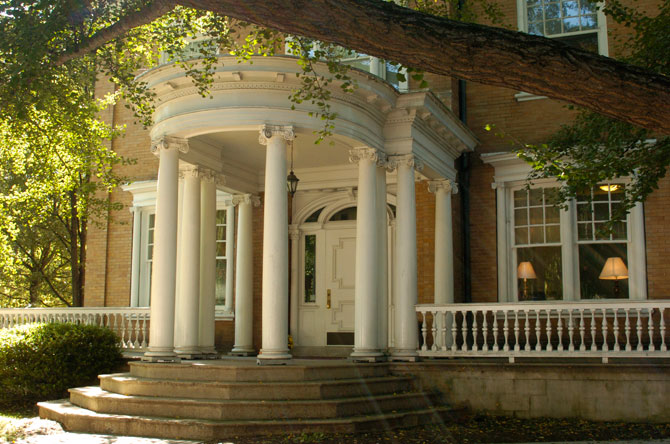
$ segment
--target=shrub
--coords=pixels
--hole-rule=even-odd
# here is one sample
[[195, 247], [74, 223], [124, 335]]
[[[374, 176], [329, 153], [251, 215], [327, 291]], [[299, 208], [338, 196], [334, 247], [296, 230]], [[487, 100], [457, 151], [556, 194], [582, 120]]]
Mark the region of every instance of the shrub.
[[90, 325], [64, 324], [53, 324], [29, 324], [0, 331], [0, 400], [7, 402], [30, 402], [65, 397], [68, 388], [89, 384], [95, 381], [98, 374], [111, 372], [121, 363], [121, 355], [116, 335], [107, 328]]

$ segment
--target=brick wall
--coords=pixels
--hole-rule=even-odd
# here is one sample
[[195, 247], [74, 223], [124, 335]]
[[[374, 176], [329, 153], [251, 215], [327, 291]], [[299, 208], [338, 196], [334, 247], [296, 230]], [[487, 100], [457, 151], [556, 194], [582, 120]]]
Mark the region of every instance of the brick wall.
[[661, 182], [659, 188], [648, 199], [644, 205], [647, 271], [648, 295], [649, 299], [665, 299], [670, 298], [670, 177], [666, 177]]

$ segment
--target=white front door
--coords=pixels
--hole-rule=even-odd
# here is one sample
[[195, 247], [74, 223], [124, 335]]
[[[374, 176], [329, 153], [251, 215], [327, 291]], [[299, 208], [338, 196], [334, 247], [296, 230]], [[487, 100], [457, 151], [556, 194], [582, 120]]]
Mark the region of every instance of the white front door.
[[337, 346], [353, 346], [354, 316], [355, 264], [356, 232], [354, 224], [348, 223], [325, 229], [318, 234], [316, 239], [315, 265], [316, 293], [314, 302], [301, 301], [298, 322], [298, 346], [314, 347]]

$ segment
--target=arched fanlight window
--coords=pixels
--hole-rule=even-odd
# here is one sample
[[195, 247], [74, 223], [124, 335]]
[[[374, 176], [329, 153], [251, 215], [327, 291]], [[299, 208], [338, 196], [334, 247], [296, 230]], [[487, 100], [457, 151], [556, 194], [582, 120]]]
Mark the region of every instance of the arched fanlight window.
[[305, 223], [309, 223], [318, 222], [319, 217], [325, 207], [322, 207], [311, 214], [305, 221]]
[[357, 209], [356, 205], [351, 207], [347, 207], [337, 212], [330, 217], [329, 221], [351, 221], [356, 220], [357, 216]]

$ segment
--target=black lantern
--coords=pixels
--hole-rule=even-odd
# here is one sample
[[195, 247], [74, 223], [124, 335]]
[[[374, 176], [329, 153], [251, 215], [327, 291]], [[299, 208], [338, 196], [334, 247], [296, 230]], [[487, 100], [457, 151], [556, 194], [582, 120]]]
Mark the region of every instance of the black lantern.
[[290, 141], [291, 155], [291, 166], [289, 175], [287, 177], [287, 190], [290, 194], [292, 198], [297, 190], [299, 179], [295, 174], [293, 170], [293, 141]]

